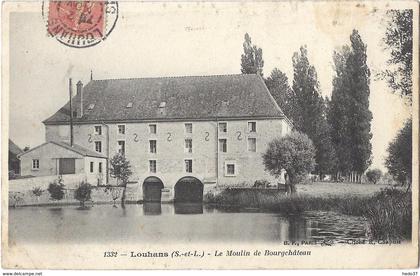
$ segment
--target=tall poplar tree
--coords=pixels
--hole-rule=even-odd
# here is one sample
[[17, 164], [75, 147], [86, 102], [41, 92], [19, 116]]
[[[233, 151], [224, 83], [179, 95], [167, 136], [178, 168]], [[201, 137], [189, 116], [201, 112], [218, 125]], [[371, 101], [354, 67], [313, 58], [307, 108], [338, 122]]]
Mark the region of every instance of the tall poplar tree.
[[364, 44], [357, 30], [354, 29], [350, 37], [351, 47], [344, 46], [342, 50], [334, 54], [334, 59], [336, 74], [333, 80], [333, 89], [330, 110], [329, 119], [332, 129], [332, 138], [338, 159], [338, 170], [344, 173], [355, 172], [362, 175], [370, 165], [372, 149], [371, 140], [372, 136], [371, 131], [371, 126], [372, 114], [369, 109], [370, 81], [370, 71], [367, 65], [366, 44]]
[[300, 53], [296, 52], [293, 56], [294, 77], [293, 82], [293, 90], [296, 104], [294, 107], [295, 112], [294, 123], [297, 129], [307, 134], [314, 144], [316, 149], [316, 154], [315, 159], [317, 164], [315, 170], [318, 174], [323, 175], [332, 171], [335, 163], [335, 156], [330, 134], [330, 129], [327, 122], [325, 101], [321, 95], [316, 71], [313, 65], [309, 63], [306, 46], [300, 48]]
[[286, 74], [277, 68], [274, 68], [269, 77], [265, 81], [268, 89], [275, 100], [286, 116], [293, 121], [294, 121], [297, 116], [296, 109], [296, 99], [295, 95], [288, 82], [288, 78], [287, 78]]
[[244, 74], [258, 74], [262, 76], [263, 76], [262, 69], [263, 71], [264, 62], [262, 56], [262, 49], [252, 44], [251, 38], [248, 33], [246, 33], [244, 38], [245, 40], [243, 44], [243, 48], [244, 52], [241, 56], [241, 72]]

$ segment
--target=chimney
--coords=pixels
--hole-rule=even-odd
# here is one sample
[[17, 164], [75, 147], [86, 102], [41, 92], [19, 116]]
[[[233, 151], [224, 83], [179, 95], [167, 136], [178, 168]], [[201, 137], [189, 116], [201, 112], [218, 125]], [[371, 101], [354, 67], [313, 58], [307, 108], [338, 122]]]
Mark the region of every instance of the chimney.
[[73, 79], [69, 78], [69, 100], [70, 118], [70, 144], [73, 148], [73, 117], [72, 100], [72, 80]]
[[77, 95], [80, 99], [80, 108], [79, 117], [81, 118], [83, 115], [83, 83], [79, 80], [76, 85], [77, 87]]

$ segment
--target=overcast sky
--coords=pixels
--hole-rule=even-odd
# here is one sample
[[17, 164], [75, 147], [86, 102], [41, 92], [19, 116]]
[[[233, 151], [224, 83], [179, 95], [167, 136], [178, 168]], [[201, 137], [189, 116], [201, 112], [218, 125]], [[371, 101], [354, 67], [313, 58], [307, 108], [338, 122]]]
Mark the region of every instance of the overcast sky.
[[[292, 82], [292, 55], [302, 45], [307, 45], [310, 61], [316, 66], [323, 95], [331, 95], [333, 71], [332, 56], [333, 50], [349, 42], [349, 36], [353, 28], [358, 29], [364, 42], [368, 45], [368, 64], [373, 74], [386, 67], [388, 53], [384, 52], [381, 40], [384, 34], [383, 16], [385, 7], [368, 1], [364, 7], [351, 2], [330, 4], [305, 2], [262, 3], [129, 3], [119, 2], [119, 18], [115, 28], [108, 39], [91, 48], [76, 49], [65, 46], [47, 35], [46, 24], [41, 15], [41, 4], [32, 12], [11, 14], [10, 22], [10, 138], [21, 147], [28, 146], [33, 147], [45, 141], [45, 133], [42, 121], [59, 109], [68, 99], [68, 78], [72, 77], [75, 83], [80, 80], [85, 83], [89, 81], [91, 69], [95, 79], [224, 74], [240, 74], [240, 59], [244, 34], [248, 31], [253, 42], [263, 49], [264, 75], [268, 76], [271, 70], [276, 67], [285, 72]], [[397, 96], [391, 94], [385, 83], [372, 78], [371, 85], [370, 109], [373, 113], [372, 129], [373, 137], [373, 167], [382, 168], [387, 146], [407, 117], [410, 111]]]

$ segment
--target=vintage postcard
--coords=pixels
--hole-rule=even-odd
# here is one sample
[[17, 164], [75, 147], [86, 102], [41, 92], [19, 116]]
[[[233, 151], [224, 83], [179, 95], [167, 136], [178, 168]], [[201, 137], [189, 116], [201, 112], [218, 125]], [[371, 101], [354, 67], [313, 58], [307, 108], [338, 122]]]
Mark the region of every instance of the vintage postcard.
[[2, 7], [2, 267], [16, 269], [209, 269], [418, 268], [419, 124], [419, 9], [417, 1], [213, 1], [178, 2], [80, 1], [4, 1]]

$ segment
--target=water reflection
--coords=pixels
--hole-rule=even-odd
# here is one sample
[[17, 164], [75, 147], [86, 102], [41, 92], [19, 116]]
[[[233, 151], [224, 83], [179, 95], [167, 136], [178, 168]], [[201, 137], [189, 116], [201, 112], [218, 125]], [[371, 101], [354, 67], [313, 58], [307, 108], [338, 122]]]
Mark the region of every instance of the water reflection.
[[162, 212], [162, 207], [160, 202], [147, 202], [143, 203], [143, 211], [144, 215], [160, 215]]
[[54, 207], [52, 208], [48, 208], [48, 210], [52, 217], [62, 218], [61, 217], [63, 216], [63, 212], [64, 212], [63, 208], [59, 207]]
[[175, 214], [203, 214], [203, 204], [201, 203], [174, 203], [174, 208]]
[[265, 242], [280, 243], [286, 240], [292, 241], [307, 240], [316, 241], [326, 239], [330, 239], [336, 242], [344, 242], [349, 239], [366, 239], [366, 222], [363, 218], [347, 216], [331, 212], [310, 212], [297, 216], [287, 216], [280, 214], [246, 210], [220, 209], [201, 204], [187, 203], [166, 204], [154, 203], [147, 203], [139, 205], [127, 205], [116, 208], [111, 205], [96, 205], [92, 208], [81, 211], [77, 210], [77, 206], [49, 207], [24, 207], [9, 210], [9, 240], [18, 243], [32, 242], [47, 243], [78, 243], [82, 242], [93, 243], [113, 242], [118, 243], [153, 243], [177, 241], [190, 242]]
[[306, 233], [307, 225], [307, 220], [301, 216], [289, 216], [287, 221], [288, 227], [288, 240], [293, 241], [298, 241], [310, 238], [310, 233]]

